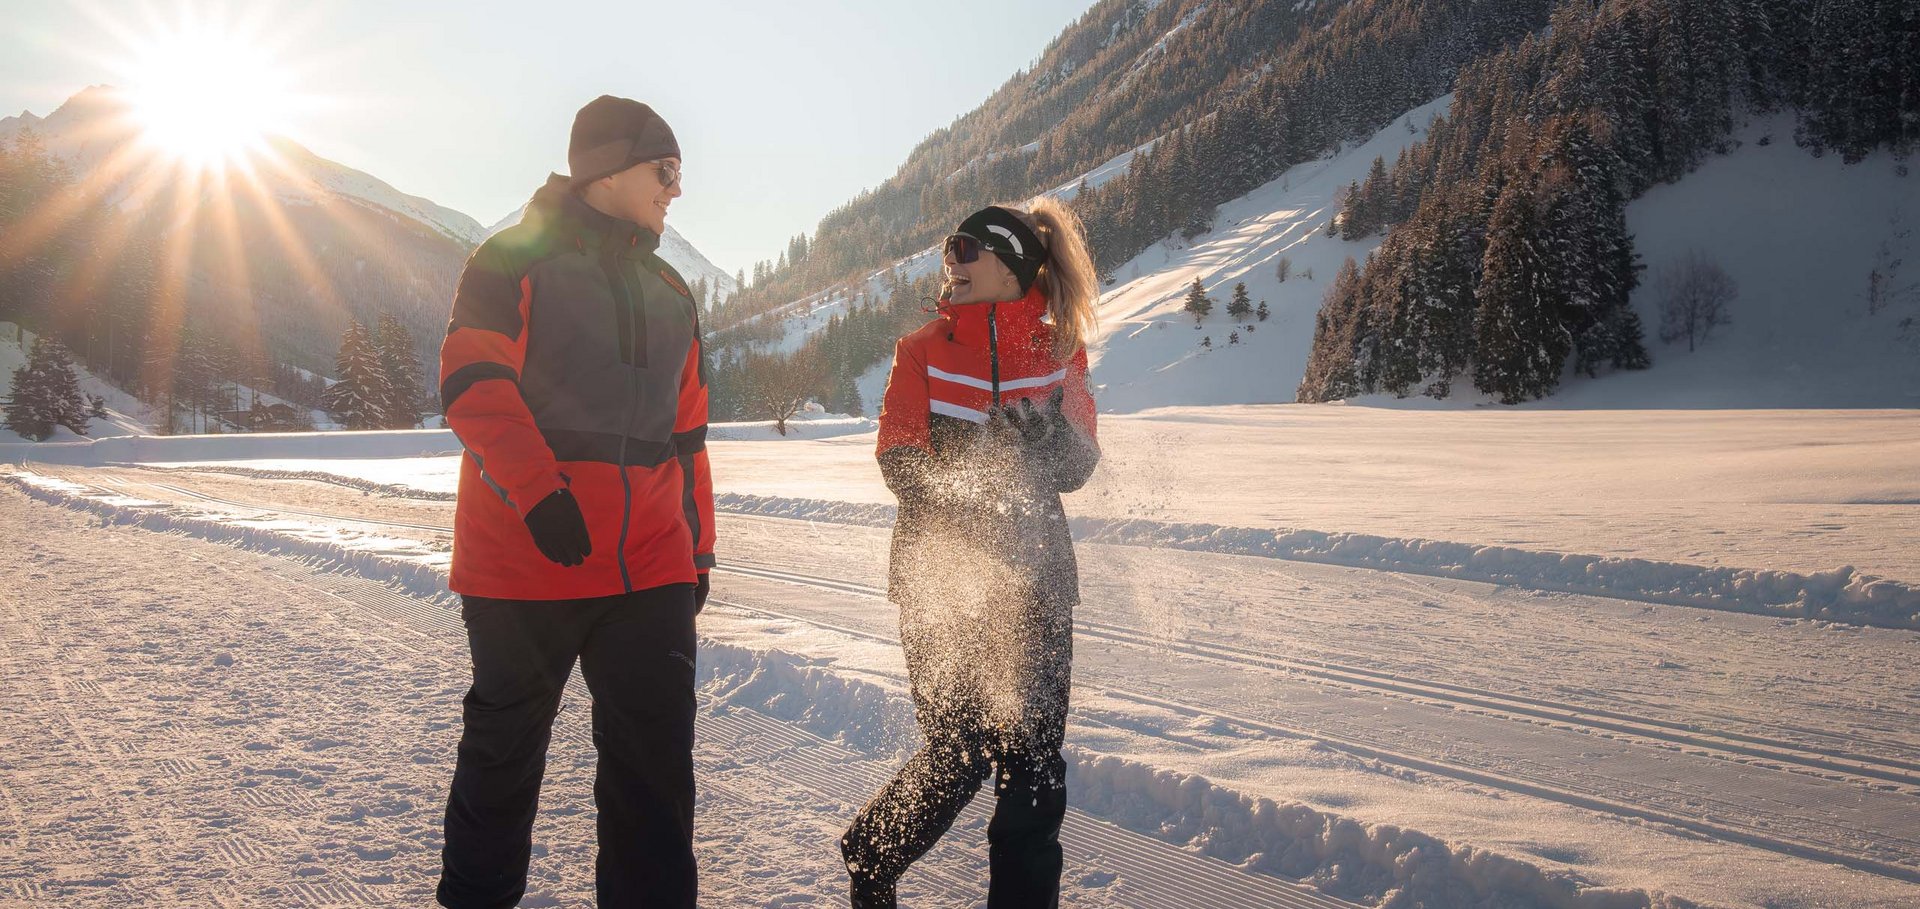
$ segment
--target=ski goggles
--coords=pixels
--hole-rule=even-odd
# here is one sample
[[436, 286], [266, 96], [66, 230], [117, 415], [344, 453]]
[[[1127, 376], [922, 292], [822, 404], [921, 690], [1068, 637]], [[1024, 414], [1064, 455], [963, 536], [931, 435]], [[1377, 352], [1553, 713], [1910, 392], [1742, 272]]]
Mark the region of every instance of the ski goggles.
[[1039, 258], [1035, 256], [1022, 254], [999, 248], [970, 234], [956, 233], [946, 237], [942, 246], [942, 258], [950, 256], [959, 264], [970, 264], [976, 262], [983, 250], [999, 256], [1026, 259]]

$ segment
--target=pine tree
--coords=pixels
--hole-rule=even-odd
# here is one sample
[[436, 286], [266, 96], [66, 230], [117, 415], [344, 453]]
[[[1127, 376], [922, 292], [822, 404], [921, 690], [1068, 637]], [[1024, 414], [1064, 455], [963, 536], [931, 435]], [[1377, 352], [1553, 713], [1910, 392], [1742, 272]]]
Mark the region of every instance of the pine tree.
[[1361, 307], [1360, 277], [1356, 262], [1348, 257], [1330, 288], [1315, 318], [1315, 331], [1302, 381], [1296, 392], [1296, 399], [1305, 403], [1317, 403], [1348, 398], [1360, 393], [1359, 372], [1356, 355], [1359, 339], [1367, 333], [1366, 316]]
[[1270, 317], [1270, 312], [1266, 301], [1262, 300], [1258, 305], [1256, 312], [1256, 316], [1260, 322], [1266, 321]]
[[1366, 204], [1369, 214], [1366, 230], [1370, 233], [1380, 230], [1392, 221], [1395, 204], [1392, 180], [1388, 174], [1383, 157], [1375, 156], [1363, 191], [1366, 197]]
[[1542, 242], [1542, 231], [1534, 189], [1527, 182], [1515, 181], [1499, 196], [1490, 224], [1478, 296], [1474, 374], [1476, 387], [1510, 405], [1550, 394], [1558, 385], [1561, 368], [1573, 344], [1557, 315], [1560, 301], [1552, 296], [1548, 280], [1550, 268]]
[[410, 429], [418, 427], [423, 395], [423, 372], [412, 333], [395, 315], [388, 313], [380, 317], [375, 343], [382, 379], [386, 392], [379, 404], [379, 425], [391, 429]]
[[1230, 317], [1236, 321], [1246, 318], [1253, 310], [1252, 303], [1245, 284], [1241, 282], [1235, 285], [1227, 310]]
[[1197, 276], [1193, 280], [1183, 306], [1183, 310], [1194, 316], [1197, 327], [1211, 312], [1214, 306], [1214, 302], [1206, 293], [1200, 280]]
[[373, 334], [363, 323], [354, 320], [345, 334], [335, 363], [340, 380], [328, 387], [322, 398], [322, 405], [336, 421], [349, 430], [363, 430], [381, 428], [384, 404], [390, 400], [390, 390], [386, 384]]
[[34, 340], [27, 363], [16, 369], [12, 377], [12, 391], [7, 401], [5, 427], [30, 440], [42, 441], [51, 436], [55, 427], [64, 426], [82, 436], [88, 430], [89, 402], [80, 392], [77, 374], [70, 354], [60, 342], [43, 335]]
[[1369, 198], [1357, 181], [1352, 181], [1346, 193], [1345, 206], [1339, 217], [1339, 236], [1344, 240], [1353, 241], [1368, 235], [1373, 231], [1374, 217]]

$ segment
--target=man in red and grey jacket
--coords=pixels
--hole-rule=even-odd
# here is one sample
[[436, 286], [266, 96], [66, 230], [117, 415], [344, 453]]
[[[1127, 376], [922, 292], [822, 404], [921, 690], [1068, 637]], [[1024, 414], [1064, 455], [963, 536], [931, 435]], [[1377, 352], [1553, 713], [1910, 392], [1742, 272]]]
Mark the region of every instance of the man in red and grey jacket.
[[577, 113], [568, 152], [572, 177], [554, 176], [536, 192], [521, 222], [482, 243], [461, 275], [441, 356], [441, 396], [447, 423], [466, 449], [459, 485], [450, 586], [460, 597], [472, 655], [474, 681], [463, 702], [464, 727], [448, 804], [439, 901], [447, 907], [513, 907], [525, 891], [537, 801], [552, 722], [576, 657], [591, 693], [599, 842], [596, 878], [600, 906], [695, 906], [696, 872], [692, 847], [695, 617], [705, 602], [714, 544], [712, 488], [705, 443], [708, 403], [696, 305], [679, 275], [656, 254], [669, 204], [679, 196], [680, 149], [667, 123], [645, 104], [603, 95]]

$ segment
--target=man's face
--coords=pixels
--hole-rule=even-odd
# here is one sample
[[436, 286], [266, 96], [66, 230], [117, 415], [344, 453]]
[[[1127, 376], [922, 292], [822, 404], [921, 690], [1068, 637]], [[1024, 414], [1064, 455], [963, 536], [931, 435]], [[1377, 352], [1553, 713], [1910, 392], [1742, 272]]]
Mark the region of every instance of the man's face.
[[604, 179], [609, 189], [606, 197], [617, 211], [612, 212], [659, 234], [664, 234], [666, 217], [671, 202], [682, 195], [678, 179], [681, 163], [679, 158], [667, 158], [635, 165]]

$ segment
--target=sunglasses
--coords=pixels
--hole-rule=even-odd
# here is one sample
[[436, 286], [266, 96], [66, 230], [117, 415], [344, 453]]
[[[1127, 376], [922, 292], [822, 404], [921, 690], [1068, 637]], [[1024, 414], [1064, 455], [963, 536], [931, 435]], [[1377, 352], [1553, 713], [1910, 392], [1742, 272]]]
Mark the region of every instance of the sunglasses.
[[978, 238], [966, 233], [956, 233], [944, 238], [942, 250], [943, 257], [951, 255], [958, 264], [970, 264], [976, 262], [983, 250], [1022, 259], [1033, 259], [1039, 257], [1008, 252], [1002, 253]]
[[672, 188], [681, 181], [681, 171], [675, 166], [664, 161], [644, 162], [651, 164], [659, 181], [664, 189]]
[[965, 234], [956, 233], [945, 238], [942, 249], [943, 257], [951, 256], [957, 263], [968, 264], [977, 262], [984, 245], [978, 238]]

